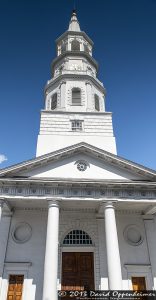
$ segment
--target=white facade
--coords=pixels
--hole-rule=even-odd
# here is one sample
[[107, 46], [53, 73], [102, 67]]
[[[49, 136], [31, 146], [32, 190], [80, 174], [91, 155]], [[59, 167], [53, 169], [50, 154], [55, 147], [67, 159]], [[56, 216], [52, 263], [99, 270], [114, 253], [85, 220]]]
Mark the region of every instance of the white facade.
[[[85, 33], [81, 31], [74, 11], [70, 22], [69, 29], [57, 41], [57, 58], [53, 61], [52, 68], [53, 77], [47, 84], [45, 90], [45, 108], [41, 112], [40, 132], [38, 138], [36, 158], [5, 169], [0, 171], [0, 300], [6, 300], [9, 292], [10, 275], [22, 275], [24, 280], [22, 291], [22, 300], [57, 300], [57, 291], [62, 289], [67, 279], [63, 277], [64, 265], [64, 254], [77, 253], [91, 253], [93, 258], [92, 275], [88, 280], [80, 277], [83, 289], [92, 282], [92, 289], [107, 290], [134, 289], [134, 278], [144, 278], [146, 289], [156, 289], [156, 215], [156, 172], [145, 167], [124, 159], [116, 155], [116, 145], [113, 130], [111, 113], [105, 111], [104, 99], [105, 93], [103, 86], [96, 77], [97, 65], [92, 56], [93, 43]], [[80, 49], [72, 50], [72, 40], [78, 40]], [[74, 282], [70, 281], [71, 286], [74, 287]], [[73, 240], [68, 243], [71, 235]], [[72, 235], [72, 230], [77, 232]], [[85, 233], [84, 238], [79, 238]], [[76, 89], [74, 95], [72, 89]]]

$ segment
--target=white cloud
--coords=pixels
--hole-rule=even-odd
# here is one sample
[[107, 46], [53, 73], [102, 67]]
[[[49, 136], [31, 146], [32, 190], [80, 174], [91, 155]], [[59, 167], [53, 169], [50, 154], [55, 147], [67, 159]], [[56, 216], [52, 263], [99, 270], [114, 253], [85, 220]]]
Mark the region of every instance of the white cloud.
[[0, 155], [0, 164], [7, 160], [7, 157], [5, 155], [1, 154]]

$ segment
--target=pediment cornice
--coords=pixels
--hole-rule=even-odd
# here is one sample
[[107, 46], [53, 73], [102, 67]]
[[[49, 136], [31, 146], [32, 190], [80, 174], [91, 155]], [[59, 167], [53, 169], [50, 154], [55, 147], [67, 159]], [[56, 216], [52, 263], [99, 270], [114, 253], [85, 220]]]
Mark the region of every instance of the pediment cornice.
[[[91, 156], [98, 160], [100, 160], [118, 168], [122, 169], [138, 175], [143, 178], [141, 180], [150, 181], [156, 181], [156, 171], [153, 170], [133, 162], [101, 149], [83, 142], [49, 153], [35, 158], [4, 169], [0, 170], [0, 177], [11, 177], [15, 176], [16, 177], [20, 176], [20, 173], [40, 167], [59, 160], [62, 160], [76, 154], [81, 153]], [[69, 178], [68, 181], [69, 182], [74, 180]], [[129, 182], [127, 181], [128, 184], [132, 183], [132, 181]], [[84, 181], [80, 179], [81, 183]], [[120, 182], [123, 183], [123, 181]]]

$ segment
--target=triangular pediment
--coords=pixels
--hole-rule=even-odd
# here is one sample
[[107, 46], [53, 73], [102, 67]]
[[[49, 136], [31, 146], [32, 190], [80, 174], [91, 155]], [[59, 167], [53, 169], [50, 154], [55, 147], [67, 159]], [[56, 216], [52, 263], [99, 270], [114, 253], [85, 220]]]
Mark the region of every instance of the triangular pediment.
[[[59, 178], [70, 179], [68, 178], [77, 179], [81, 179], [112, 180], [147, 180], [156, 181], [156, 172], [143, 166], [142, 166], [113, 154], [95, 147], [86, 143], [80, 143], [75, 145], [61, 149], [57, 151], [46, 154], [28, 161], [7, 168], [0, 171], [0, 177], [18, 177], [41, 178]], [[80, 170], [80, 163], [86, 165], [84, 170]]]

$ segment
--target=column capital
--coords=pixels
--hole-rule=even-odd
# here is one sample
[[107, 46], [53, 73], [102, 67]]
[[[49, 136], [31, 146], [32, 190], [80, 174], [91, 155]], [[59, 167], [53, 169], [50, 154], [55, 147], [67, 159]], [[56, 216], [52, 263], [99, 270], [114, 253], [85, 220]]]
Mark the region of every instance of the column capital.
[[64, 80], [63, 79], [60, 83], [60, 85], [65, 84], [66, 84], [66, 81]]
[[86, 85], [91, 85], [89, 86], [93, 85], [88, 81], [85, 82]]
[[101, 207], [102, 205], [104, 209], [110, 208], [115, 209], [114, 203], [118, 202], [113, 200], [111, 201], [112, 200], [108, 201], [102, 201], [101, 203]]
[[59, 202], [60, 201], [56, 200], [50, 198], [45, 199], [47, 200], [48, 204], [48, 208], [53, 207], [58, 207], [59, 209]]
[[3, 198], [0, 198], [0, 207], [2, 208], [5, 202]]

